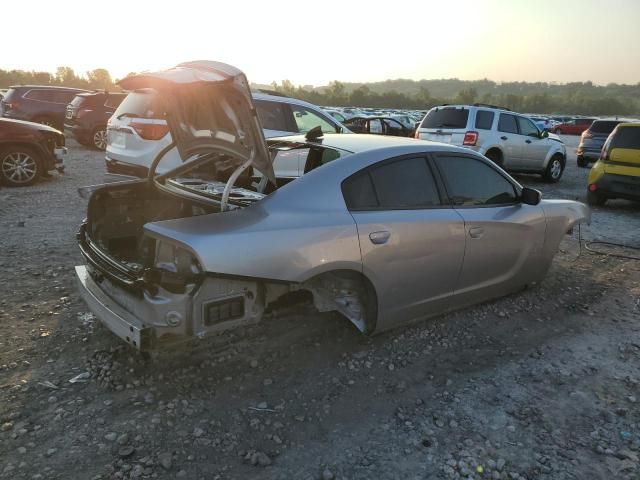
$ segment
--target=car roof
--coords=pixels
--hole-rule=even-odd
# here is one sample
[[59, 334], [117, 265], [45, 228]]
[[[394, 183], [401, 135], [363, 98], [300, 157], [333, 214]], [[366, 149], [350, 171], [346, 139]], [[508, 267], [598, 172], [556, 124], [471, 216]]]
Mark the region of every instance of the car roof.
[[319, 145], [352, 153], [357, 153], [385, 148], [398, 147], [405, 147], [428, 146], [433, 150], [459, 151], [467, 153], [472, 151], [464, 148], [442, 143], [420, 140], [407, 137], [388, 136], [371, 134], [324, 134], [324, 136], [316, 140], [307, 140], [304, 135], [295, 135], [283, 137], [275, 137], [268, 140], [270, 144], [279, 142], [305, 143], [311, 145]]
[[253, 100], [269, 100], [281, 103], [287, 103], [305, 106], [310, 107], [316, 110], [321, 109], [321, 107], [299, 99], [282, 95], [276, 95], [268, 94], [260, 92], [252, 91], [251, 93]]
[[636, 128], [640, 127], [640, 122], [624, 122], [618, 124], [618, 128], [623, 127], [636, 127]]
[[59, 90], [72, 91], [85, 92], [89, 92], [88, 90], [72, 87], [59, 86], [43, 85], [13, 85], [8, 88], [13, 89], [23, 88], [36, 89], [34, 88], [42, 89]]

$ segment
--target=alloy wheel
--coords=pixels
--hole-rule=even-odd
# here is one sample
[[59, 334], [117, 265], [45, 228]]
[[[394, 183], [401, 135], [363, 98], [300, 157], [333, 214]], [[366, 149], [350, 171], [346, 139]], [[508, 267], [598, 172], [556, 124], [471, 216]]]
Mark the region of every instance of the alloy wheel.
[[2, 173], [5, 178], [12, 183], [17, 184], [24, 184], [33, 180], [37, 173], [37, 167], [36, 160], [25, 152], [12, 152], [5, 156], [2, 162]]
[[552, 160], [552, 164], [550, 170], [550, 175], [554, 180], [559, 178], [562, 172], [562, 164], [560, 160], [554, 159], [556, 160]]
[[94, 133], [93, 138], [93, 143], [96, 148], [100, 150], [105, 150], [107, 145], [107, 137], [106, 130], [98, 130]]

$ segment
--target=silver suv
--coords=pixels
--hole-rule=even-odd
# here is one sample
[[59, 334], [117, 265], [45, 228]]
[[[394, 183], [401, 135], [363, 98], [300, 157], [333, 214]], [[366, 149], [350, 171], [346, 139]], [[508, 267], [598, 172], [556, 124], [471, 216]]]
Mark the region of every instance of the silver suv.
[[530, 118], [504, 108], [480, 104], [472, 105], [445, 105], [432, 108], [423, 119], [416, 131], [417, 138], [466, 147], [482, 154], [508, 171], [526, 173], [540, 173], [548, 182], [556, 182], [560, 180], [566, 164], [566, 147], [558, 136], [539, 129]]

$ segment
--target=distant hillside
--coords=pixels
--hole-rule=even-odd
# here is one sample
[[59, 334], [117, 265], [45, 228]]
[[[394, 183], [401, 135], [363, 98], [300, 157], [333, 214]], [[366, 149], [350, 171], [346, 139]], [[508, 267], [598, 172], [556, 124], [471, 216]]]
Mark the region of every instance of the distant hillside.
[[603, 86], [595, 85], [591, 82], [576, 82], [563, 84], [542, 82], [506, 82], [500, 83], [485, 79], [472, 81], [455, 79], [418, 80], [398, 79], [367, 83], [352, 83], [333, 81], [329, 85], [318, 87], [299, 87], [286, 80], [278, 84], [274, 82], [269, 88], [319, 104], [341, 106], [359, 106], [424, 109], [441, 103], [468, 103], [479, 102], [499, 105], [518, 111], [537, 113], [567, 113], [591, 115], [636, 115], [640, 113], [640, 81], [637, 85], [610, 84]]

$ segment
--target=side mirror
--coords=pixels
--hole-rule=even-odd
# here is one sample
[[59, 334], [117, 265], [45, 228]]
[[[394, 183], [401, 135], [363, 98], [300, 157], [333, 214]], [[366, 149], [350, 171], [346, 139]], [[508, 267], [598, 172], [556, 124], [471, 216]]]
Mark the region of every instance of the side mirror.
[[540, 138], [542, 138], [543, 139], [548, 137], [549, 135], [548, 131], [544, 130], [540, 132]]
[[539, 204], [542, 199], [542, 193], [538, 190], [527, 187], [523, 187], [521, 194], [521, 202], [525, 204], [534, 206]]

